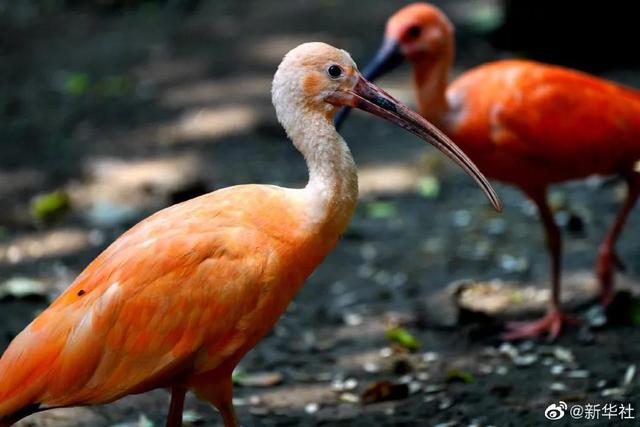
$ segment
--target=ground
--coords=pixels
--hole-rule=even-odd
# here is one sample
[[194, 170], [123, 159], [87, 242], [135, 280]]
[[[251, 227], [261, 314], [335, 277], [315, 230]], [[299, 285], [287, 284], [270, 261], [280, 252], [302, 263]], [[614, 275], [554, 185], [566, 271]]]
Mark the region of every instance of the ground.
[[[288, 142], [277, 123], [269, 99], [270, 79], [284, 52], [304, 41], [322, 40], [347, 49], [361, 66], [378, 45], [384, 21], [397, 7], [396, 2], [369, 1], [365, 12], [344, 1], [203, 1], [194, 14], [170, 5], [164, 10], [150, 3], [123, 11], [86, 8], [72, 11], [16, 1], [10, 14], [0, 1], [0, 14], [5, 25], [0, 41], [0, 145], [0, 350], [113, 239], [139, 219], [161, 207], [202, 192], [248, 181], [301, 186], [307, 176], [303, 160]], [[496, 184], [506, 209], [498, 216], [469, 178], [406, 132], [363, 114], [354, 114], [343, 131], [360, 169], [361, 198], [354, 220], [335, 250], [309, 280], [276, 327], [241, 363], [236, 391], [238, 412], [243, 425], [456, 425], [543, 426], [545, 407], [562, 400], [572, 405], [619, 403], [640, 407], [635, 365], [640, 357], [640, 340], [631, 322], [622, 321], [601, 328], [572, 328], [552, 345], [541, 340], [508, 345], [499, 340], [500, 322], [518, 309], [531, 293], [508, 290], [514, 310], [474, 317], [454, 304], [452, 295], [462, 279], [474, 283], [499, 279], [538, 291], [546, 286], [547, 261], [542, 234], [532, 206], [516, 189]], [[578, 287], [566, 303], [582, 314], [595, 307], [595, 301], [588, 285], [597, 248], [625, 192], [617, 180], [592, 179], [555, 187], [552, 198], [558, 220], [563, 224], [565, 276]], [[58, 410], [29, 417], [21, 426], [63, 426], [162, 425], [169, 397], [162, 389], [100, 407]], [[444, 5], [458, 28], [457, 72], [490, 59], [515, 55], [494, 49], [478, 32], [493, 2], [450, 1]], [[633, 291], [640, 272], [640, 247], [634, 237], [640, 229], [640, 218], [634, 211], [618, 248], [627, 266], [623, 283]], [[70, 210], [59, 219], [33, 219], [33, 197], [59, 190], [70, 198]], [[201, 425], [221, 425], [216, 411], [192, 397], [188, 398], [189, 423]], [[379, 83], [407, 102], [412, 102], [407, 68]], [[420, 343], [413, 353], [389, 341], [385, 332], [399, 324]], [[601, 71], [605, 76], [640, 88], [638, 70], [620, 68]], [[393, 400], [363, 404], [360, 399], [380, 400], [380, 387], [363, 395], [367, 387], [389, 379]], [[574, 425], [633, 425], [619, 417], [591, 420], [585, 417]], [[569, 425], [568, 415], [556, 425]]]

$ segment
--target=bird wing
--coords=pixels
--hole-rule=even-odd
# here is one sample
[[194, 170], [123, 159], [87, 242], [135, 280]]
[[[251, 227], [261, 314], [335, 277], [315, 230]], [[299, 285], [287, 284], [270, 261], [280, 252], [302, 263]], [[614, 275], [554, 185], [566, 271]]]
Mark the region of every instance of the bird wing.
[[622, 161], [628, 161], [630, 157], [640, 157], [640, 92], [582, 73], [564, 68], [527, 61], [501, 61], [475, 69], [454, 83], [452, 91], [461, 90], [466, 92], [464, 98], [474, 106], [471, 110], [483, 111], [493, 146], [486, 148], [505, 152], [504, 157], [523, 158], [544, 168], [565, 168], [580, 158], [580, 165], [575, 165], [588, 171], [605, 173]]
[[[100, 255], [53, 304], [33, 321], [12, 343], [0, 361], [0, 416], [29, 404], [40, 403], [52, 406], [106, 402], [130, 393], [160, 386], [167, 380], [213, 367], [255, 337], [242, 329], [264, 295], [264, 287], [272, 285], [278, 273], [282, 241], [276, 241], [252, 225], [250, 215], [226, 198], [208, 195], [163, 211], [142, 222], [125, 234]], [[254, 190], [252, 199], [264, 209], [281, 208], [259, 196]]]

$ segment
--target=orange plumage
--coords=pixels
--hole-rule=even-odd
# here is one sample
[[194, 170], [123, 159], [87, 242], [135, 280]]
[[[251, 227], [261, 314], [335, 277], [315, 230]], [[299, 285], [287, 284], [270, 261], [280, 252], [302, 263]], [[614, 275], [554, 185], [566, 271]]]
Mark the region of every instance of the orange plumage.
[[305, 188], [291, 189], [266, 185], [245, 185], [223, 189], [163, 210], [146, 219], [121, 236], [86, 268], [68, 289], [14, 339], [0, 360], [0, 427], [5, 427], [35, 411], [57, 407], [106, 403], [126, 395], [168, 386], [173, 393], [166, 426], [181, 427], [184, 397], [187, 389], [219, 408], [226, 427], [238, 426], [232, 403], [231, 372], [242, 357], [271, 328], [305, 280], [331, 250], [346, 227], [355, 207], [358, 189], [356, 168], [348, 147], [333, 125], [333, 115], [341, 105], [357, 107], [395, 123], [437, 146], [474, 177], [498, 209], [501, 204], [487, 181], [462, 151], [424, 119], [361, 77], [348, 53], [322, 43], [306, 43], [287, 53], [273, 79], [272, 96], [278, 119], [308, 164], [309, 182]]
[[434, 123], [461, 146], [488, 176], [517, 186], [523, 190], [537, 206], [544, 225], [551, 258], [552, 296], [548, 313], [541, 321], [515, 327], [506, 337], [516, 338], [548, 332], [554, 338], [560, 331], [563, 321], [572, 321], [559, 308], [561, 235], [546, 200], [546, 190], [550, 184], [597, 174], [621, 174], [629, 185], [628, 197], [600, 248], [596, 271], [602, 290], [601, 300], [605, 305], [611, 302], [614, 270], [617, 261], [614, 246], [626, 219], [640, 192], [640, 175], [634, 169], [634, 164], [640, 157], [640, 92], [579, 72], [556, 66], [521, 60], [504, 60], [491, 63], [469, 70], [448, 86], [448, 79], [454, 53], [453, 27], [444, 14], [433, 5], [417, 2], [401, 9], [388, 20], [383, 44], [375, 58], [364, 72], [365, 77], [373, 79], [393, 69], [406, 59], [412, 64], [414, 84], [421, 114]]
[[108, 402], [128, 394], [174, 385], [179, 378], [185, 386], [204, 396], [222, 385], [208, 378], [229, 379], [230, 371], [240, 359], [267, 331], [284, 310], [304, 280], [336, 242], [337, 234], [320, 236], [311, 229], [301, 228], [300, 215], [285, 192], [274, 187], [249, 185], [222, 190], [160, 211], [132, 228], [96, 258], [65, 292], [15, 339], [0, 361], [0, 414], [10, 414], [36, 401], [50, 407]]

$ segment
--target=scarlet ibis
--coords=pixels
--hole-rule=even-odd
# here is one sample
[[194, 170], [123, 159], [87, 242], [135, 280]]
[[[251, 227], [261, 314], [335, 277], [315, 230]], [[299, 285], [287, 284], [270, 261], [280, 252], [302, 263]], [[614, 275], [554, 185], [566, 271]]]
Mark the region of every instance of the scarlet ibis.
[[320, 264], [345, 229], [355, 207], [358, 189], [356, 168], [348, 147], [333, 126], [334, 113], [341, 106], [357, 107], [399, 125], [439, 148], [475, 178], [497, 210], [501, 205], [489, 183], [460, 149], [427, 121], [363, 78], [348, 53], [322, 43], [306, 43], [292, 50], [284, 58], [273, 79], [272, 98], [279, 121], [307, 163], [310, 177], [307, 186], [300, 190], [267, 185], [244, 185], [227, 188], [169, 207], [140, 222], [114, 242], [86, 268], [68, 289], [14, 339], [0, 360], [0, 427], [5, 427], [34, 412], [52, 408], [107, 403], [127, 395], [164, 387], [172, 389], [167, 426], [181, 426], [184, 398], [188, 389], [218, 408], [226, 426], [238, 426], [232, 403], [232, 371], [244, 354], [258, 343], [280, 316], [310, 273]]
[[[363, 75], [372, 81], [395, 68], [406, 60], [412, 64], [414, 85], [420, 112], [459, 144], [487, 176], [519, 187], [537, 206], [545, 231], [550, 258], [552, 291], [547, 314], [539, 321], [510, 325], [506, 337], [512, 339], [548, 333], [554, 339], [560, 332], [564, 322], [573, 322], [572, 318], [563, 313], [560, 305], [561, 235], [545, 197], [550, 184], [597, 174], [605, 175], [620, 174], [628, 184], [627, 198], [599, 249], [595, 270], [601, 287], [601, 302], [605, 305], [611, 302], [615, 268], [617, 261], [615, 243], [640, 193], [640, 175], [634, 169], [634, 164], [640, 157], [640, 92], [581, 72], [526, 60], [504, 60], [486, 64], [465, 72], [448, 86], [448, 78], [454, 56], [453, 26], [439, 8], [423, 3], [415, 3], [402, 8], [388, 20], [383, 43], [372, 62], [365, 68]], [[346, 109], [336, 117], [336, 124], [346, 117]]]

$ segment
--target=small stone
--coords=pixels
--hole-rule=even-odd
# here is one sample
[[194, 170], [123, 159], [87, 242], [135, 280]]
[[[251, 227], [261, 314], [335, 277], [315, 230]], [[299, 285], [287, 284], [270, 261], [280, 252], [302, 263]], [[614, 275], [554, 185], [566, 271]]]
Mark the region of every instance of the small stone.
[[355, 394], [351, 393], [341, 393], [339, 399], [340, 401], [345, 403], [356, 404], [360, 403], [360, 397]]
[[601, 396], [604, 397], [620, 397], [624, 396], [627, 392], [627, 390], [622, 388], [608, 388], [610, 389], [605, 389], [601, 392]]
[[416, 381], [412, 381], [408, 383], [409, 387], [409, 394], [414, 394], [420, 392], [422, 389], [422, 385], [420, 382]]
[[348, 326], [358, 326], [362, 324], [363, 322], [363, 316], [359, 314], [355, 313], [346, 313], [343, 318], [344, 323]]
[[444, 386], [440, 384], [427, 384], [423, 389], [423, 390], [425, 394], [429, 394], [438, 393], [446, 389], [445, 388]]
[[427, 372], [419, 372], [416, 374], [416, 378], [420, 381], [428, 381], [430, 378], [431, 377], [429, 373]]
[[366, 362], [363, 364], [363, 368], [365, 372], [370, 373], [376, 373], [380, 372], [380, 366], [374, 362]]
[[453, 405], [453, 401], [449, 398], [446, 397], [442, 399], [439, 404], [438, 407], [439, 410], [445, 410], [449, 408]]
[[521, 367], [525, 367], [533, 365], [538, 359], [538, 356], [535, 354], [528, 354], [526, 355], [518, 356], [513, 359], [514, 364], [517, 366]]
[[488, 364], [480, 364], [478, 367], [478, 372], [483, 375], [488, 375], [494, 372], [494, 367]]
[[554, 357], [558, 360], [566, 363], [571, 364], [575, 363], [575, 358], [571, 350], [558, 346], [554, 348]]
[[386, 348], [382, 348], [379, 353], [382, 358], [387, 358], [393, 355], [393, 349], [389, 347], [384, 347]]
[[435, 361], [439, 359], [439, 355], [437, 353], [433, 352], [424, 352], [422, 356], [422, 360], [427, 363], [435, 362]]
[[632, 382], [636, 375], [636, 365], [629, 365], [625, 373], [622, 385], [624, 387], [628, 387]]
[[498, 350], [500, 354], [506, 355], [512, 359], [516, 358], [518, 355], [518, 351], [515, 346], [514, 346], [510, 343], [504, 342], [506, 343], [501, 344]]
[[582, 379], [587, 378], [590, 376], [590, 372], [585, 370], [573, 370], [569, 372], [568, 371], [567, 377], [569, 378], [578, 379]]
[[349, 378], [344, 381], [344, 385], [343, 390], [347, 391], [351, 391], [357, 388], [358, 384], [358, 382], [356, 379], [352, 378]]
[[551, 365], [550, 373], [555, 376], [558, 376], [565, 372], [566, 369], [564, 365], [561, 365], [557, 364], [552, 366]]
[[312, 403], [307, 403], [304, 408], [306, 413], [310, 414], [314, 414], [318, 412], [319, 408], [319, 404], [314, 402]]
[[507, 367], [503, 365], [501, 365], [496, 367], [495, 372], [497, 375], [501, 375], [502, 376], [507, 375], [509, 371]]
[[550, 390], [554, 392], [562, 392], [567, 391], [567, 386], [564, 384], [559, 382], [555, 382], [550, 385]]

